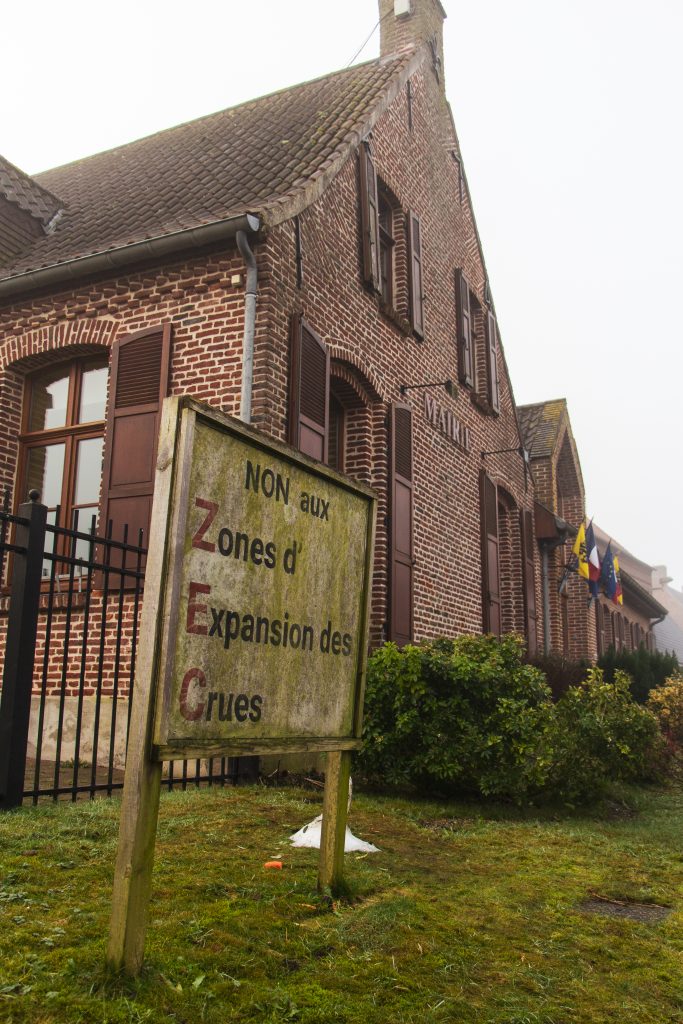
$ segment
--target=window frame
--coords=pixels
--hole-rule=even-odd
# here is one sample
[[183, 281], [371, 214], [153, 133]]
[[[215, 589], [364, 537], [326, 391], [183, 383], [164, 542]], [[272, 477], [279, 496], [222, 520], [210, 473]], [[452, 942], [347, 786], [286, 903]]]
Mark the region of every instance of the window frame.
[[[55, 525], [69, 529], [73, 529], [73, 514], [75, 509], [96, 503], [99, 511], [102, 479], [101, 470], [97, 501], [81, 507], [75, 503], [75, 491], [79, 442], [85, 440], [102, 438], [104, 460], [104, 448], [107, 403], [105, 398], [105, 416], [100, 420], [93, 420], [82, 423], [77, 422], [81, 398], [84, 372], [98, 363], [106, 365], [109, 380], [110, 366], [109, 351], [81, 353], [46, 363], [27, 374], [24, 381], [22, 408], [21, 429], [18, 439], [18, 465], [16, 502], [20, 503], [28, 482], [29, 454], [31, 450], [64, 443], [64, 460], [60, 501], [50, 510], [59, 511], [59, 517], [55, 516]], [[68, 387], [65, 423], [57, 427], [30, 430], [31, 408], [36, 378], [47, 369], [61, 366], [68, 367]], [[79, 531], [88, 532], [91, 525], [79, 521]]]
[[379, 293], [386, 306], [395, 308], [395, 286], [394, 281], [395, 265], [394, 250], [396, 243], [394, 235], [394, 208], [383, 186], [378, 181], [378, 223], [379, 245], [378, 255], [379, 269]]

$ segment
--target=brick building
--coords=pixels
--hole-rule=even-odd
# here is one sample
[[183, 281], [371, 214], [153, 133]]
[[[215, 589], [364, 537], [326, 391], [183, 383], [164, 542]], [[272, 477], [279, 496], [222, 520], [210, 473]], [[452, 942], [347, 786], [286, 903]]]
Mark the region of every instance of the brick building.
[[0, 483], [10, 485], [17, 502], [34, 486], [65, 525], [99, 512], [99, 522], [146, 529], [151, 505], [156, 427], [163, 395], [185, 393], [242, 418], [374, 487], [380, 497], [372, 610], [372, 639], [406, 641], [439, 634], [518, 630], [536, 647], [538, 580], [532, 537], [533, 494], [525, 466], [516, 411], [452, 116], [445, 97], [442, 40], [443, 10], [438, 0], [381, 1], [381, 58], [30, 178], [6, 162], [0, 164]]
[[[544, 650], [572, 659], [594, 661], [612, 645], [617, 651], [637, 649], [641, 643], [654, 650], [653, 623], [666, 615], [666, 610], [652, 594], [652, 569], [620, 546], [613, 543], [612, 550], [620, 559], [620, 575], [623, 591], [623, 605], [617, 606], [603, 594], [589, 607], [586, 581], [572, 572], [561, 592], [558, 585], [570, 556], [577, 529], [586, 516], [585, 493], [577, 447], [572, 431], [566, 400], [560, 399], [519, 407], [519, 418], [533, 476], [535, 497], [535, 534], [539, 552], [541, 588], [540, 607]], [[609, 538], [594, 523], [594, 529], [600, 557], [604, 556]]]
[[655, 590], [656, 569], [638, 558], [594, 524], [595, 535], [599, 553], [602, 559], [609, 542], [613, 554], [618, 557], [624, 604], [616, 605], [602, 594], [595, 608], [598, 656], [603, 653], [612, 645], [617, 652], [637, 650], [643, 643], [650, 651], [658, 648], [655, 626], [667, 617], [669, 611]]

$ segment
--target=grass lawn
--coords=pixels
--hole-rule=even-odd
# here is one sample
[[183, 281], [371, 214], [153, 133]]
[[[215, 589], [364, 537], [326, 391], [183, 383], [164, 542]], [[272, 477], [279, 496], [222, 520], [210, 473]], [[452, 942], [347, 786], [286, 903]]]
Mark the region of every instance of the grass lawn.
[[[397, 1024], [450, 1021], [477, 1024], [620, 1024], [683, 1021], [683, 790], [631, 790], [587, 813], [518, 812], [475, 804], [432, 802], [356, 794], [350, 823], [355, 833], [381, 847], [379, 855], [346, 855], [350, 900], [329, 906], [315, 894], [317, 851], [291, 850], [286, 837], [320, 811], [318, 795], [296, 789], [190, 790], [162, 796], [145, 970], [137, 982], [107, 976], [103, 967], [119, 811], [118, 800], [23, 809], [0, 817], [0, 1020], [36, 1024], [59, 1022], [271, 1022]], [[578, 905], [591, 895], [672, 906], [672, 914], [655, 924], [586, 913]], [[282, 858], [283, 871], [265, 871], [264, 861]]]

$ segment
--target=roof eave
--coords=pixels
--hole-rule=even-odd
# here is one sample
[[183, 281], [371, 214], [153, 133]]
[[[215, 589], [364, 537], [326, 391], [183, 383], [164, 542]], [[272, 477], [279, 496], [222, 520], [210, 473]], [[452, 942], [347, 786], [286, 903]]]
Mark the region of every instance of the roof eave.
[[165, 257], [233, 239], [240, 229], [252, 235], [256, 234], [261, 226], [261, 217], [252, 213], [246, 213], [192, 228], [146, 239], [9, 277], [0, 280], [0, 301], [47, 287], [66, 284], [84, 277], [120, 269], [151, 259]]
[[620, 575], [625, 597], [629, 597], [629, 602], [640, 606], [646, 616], [653, 618], [665, 618], [668, 614], [668, 610], [655, 599], [641, 584], [625, 571], [620, 568]]

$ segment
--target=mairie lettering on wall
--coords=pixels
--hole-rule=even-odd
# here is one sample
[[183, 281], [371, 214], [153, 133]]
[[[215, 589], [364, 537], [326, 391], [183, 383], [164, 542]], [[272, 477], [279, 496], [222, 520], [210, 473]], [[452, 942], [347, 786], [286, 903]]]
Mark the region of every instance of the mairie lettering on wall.
[[430, 424], [463, 451], [469, 453], [471, 449], [471, 439], [470, 430], [445, 407], [441, 405], [433, 398], [425, 392], [424, 404], [425, 417]]

